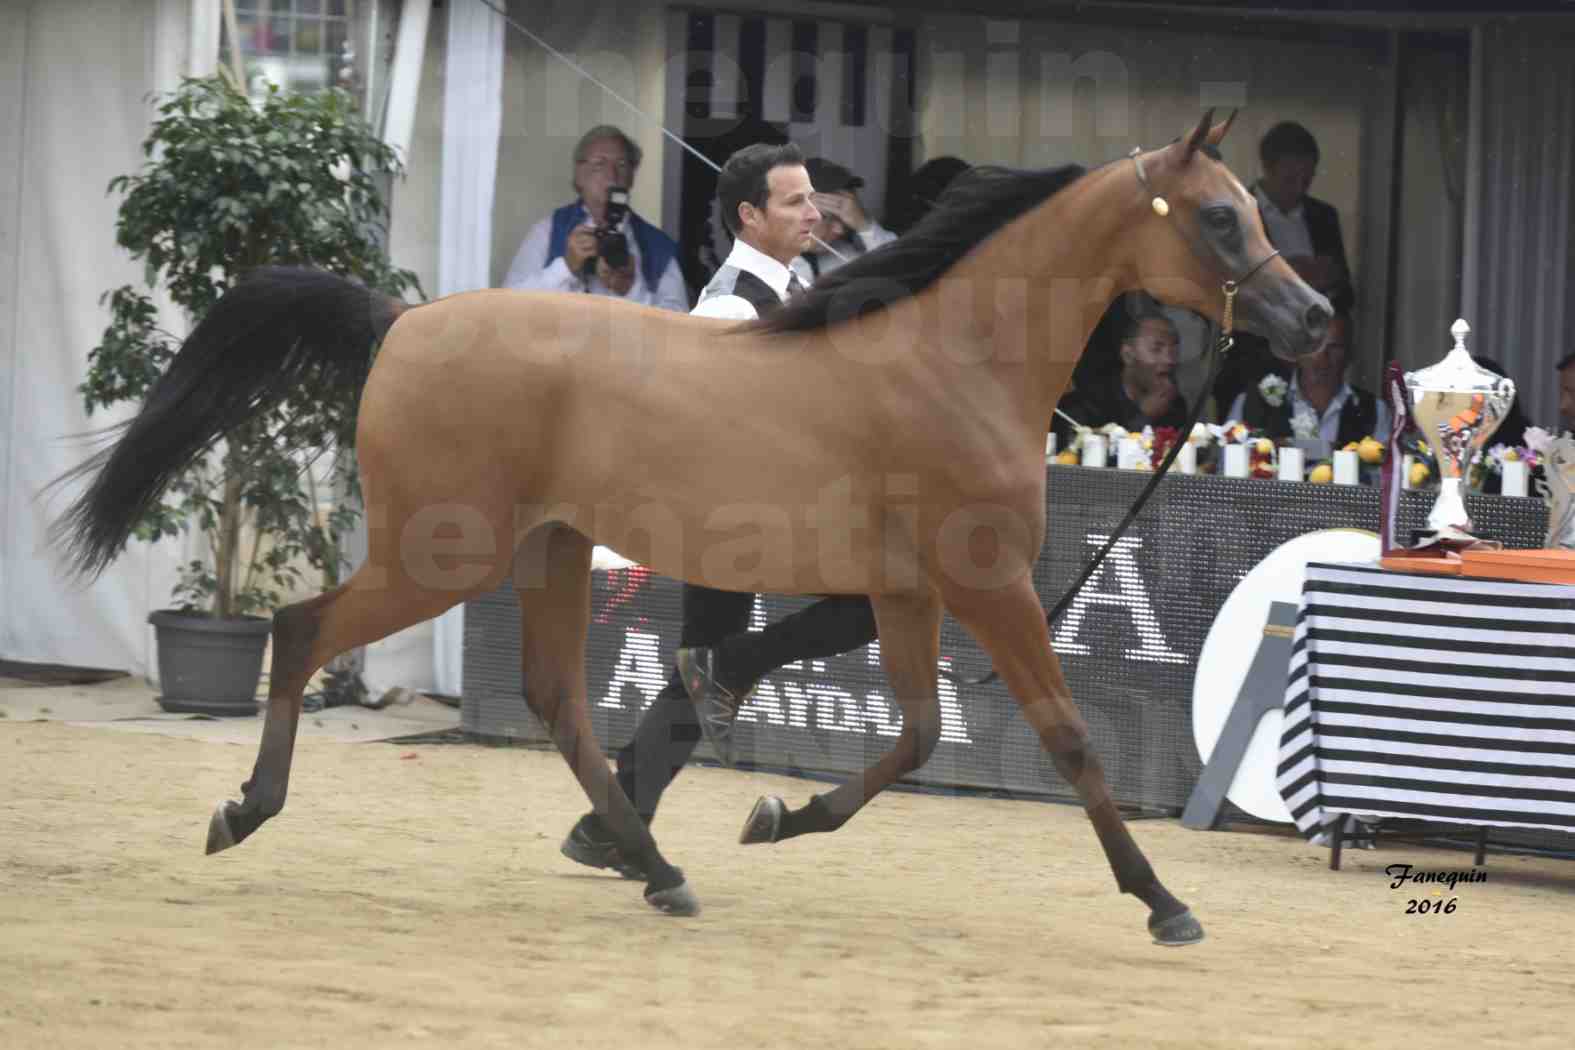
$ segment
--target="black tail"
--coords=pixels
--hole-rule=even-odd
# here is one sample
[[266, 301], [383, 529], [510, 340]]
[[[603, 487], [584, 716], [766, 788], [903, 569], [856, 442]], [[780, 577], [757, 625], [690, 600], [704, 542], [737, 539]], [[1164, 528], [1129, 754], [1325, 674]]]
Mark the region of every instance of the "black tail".
[[226, 431], [280, 403], [293, 390], [308, 389], [354, 399], [366, 381], [373, 349], [404, 310], [403, 302], [326, 271], [295, 267], [267, 267], [252, 271], [225, 293], [190, 334], [167, 369], [150, 390], [138, 415], [117, 429], [125, 431], [116, 443], [67, 473], [57, 483], [93, 474], [89, 488], [52, 527], [54, 541], [63, 545], [73, 571], [90, 578], [102, 572], [121, 552], [135, 525], [161, 497], [167, 485]]

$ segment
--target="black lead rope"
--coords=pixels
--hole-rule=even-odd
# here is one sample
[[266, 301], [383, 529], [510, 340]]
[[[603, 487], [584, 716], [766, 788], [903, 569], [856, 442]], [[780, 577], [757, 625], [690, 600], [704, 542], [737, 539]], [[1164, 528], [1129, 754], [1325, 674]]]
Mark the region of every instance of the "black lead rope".
[[[1052, 633], [1057, 622], [1139, 514], [1176, 458], [1182, 445], [1186, 443], [1201, 416], [1208, 391], [1212, 390], [1226, 353], [1233, 344], [1233, 338], [1226, 330], [1211, 345], [1211, 359], [1205, 384], [1185, 426], [1167, 452], [1124, 518], [1111, 533], [1104, 544], [1088, 562], [1081, 573], [1047, 614], [1046, 619]], [[973, 687], [990, 683], [998, 677], [998, 672], [993, 668], [985, 675], [978, 678], [966, 678], [946, 668], [940, 668], [940, 675], [958, 685]]]

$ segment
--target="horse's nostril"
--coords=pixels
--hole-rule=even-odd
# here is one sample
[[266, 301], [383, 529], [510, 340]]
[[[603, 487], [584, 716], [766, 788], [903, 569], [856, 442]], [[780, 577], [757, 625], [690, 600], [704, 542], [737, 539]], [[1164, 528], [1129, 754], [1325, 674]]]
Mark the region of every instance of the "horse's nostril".
[[1311, 332], [1322, 332], [1327, 326], [1331, 318], [1330, 310], [1325, 306], [1315, 303], [1307, 308], [1304, 317], [1304, 322], [1307, 330]]

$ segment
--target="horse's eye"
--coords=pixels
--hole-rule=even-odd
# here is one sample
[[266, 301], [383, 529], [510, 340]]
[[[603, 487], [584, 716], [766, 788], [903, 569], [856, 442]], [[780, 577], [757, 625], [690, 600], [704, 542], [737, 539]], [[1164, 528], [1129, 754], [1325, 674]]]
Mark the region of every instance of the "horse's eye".
[[1227, 232], [1236, 226], [1237, 219], [1233, 210], [1226, 208], [1209, 209], [1204, 214], [1204, 218], [1208, 225], [1221, 232]]

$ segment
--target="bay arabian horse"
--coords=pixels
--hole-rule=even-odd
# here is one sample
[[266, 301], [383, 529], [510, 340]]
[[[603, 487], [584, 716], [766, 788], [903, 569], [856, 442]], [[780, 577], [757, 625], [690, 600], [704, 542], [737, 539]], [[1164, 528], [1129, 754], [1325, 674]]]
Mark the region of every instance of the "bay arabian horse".
[[93, 481], [57, 526], [79, 573], [102, 571], [171, 476], [234, 426], [304, 387], [361, 390], [356, 438], [369, 532], [369, 555], [345, 585], [275, 612], [269, 694], [258, 757], [240, 800], [220, 803], [209, 822], [208, 852], [237, 845], [283, 808], [304, 687], [325, 662], [499, 587], [511, 572], [522, 612], [525, 697], [622, 850], [648, 871], [645, 899], [666, 913], [696, 914], [699, 900], [616, 784], [588, 719], [584, 665], [593, 545], [602, 544], [661, 575], [729, 590], [789, 594], [869, 594], [876, 614], [883, 667], [904, 721], [893, 748], [862, 774], [791, 813], [774, 798], [757, 803], [744, 840], [769, 841], [838, 828], [880, 791], [926, 762], [939, 738], [938, 653], [942, 609], [949, 610], [989, 656], [1063, 778], [1077, 789], [1121, 890], [1144, 901], [1157, 943], [1190, 944], [1204, 935], [1188, 908], [1164, 888], [1122, 821], [1059, 665], [1031, 573], [1045, 534], [1044, 434], [1093, 325], [1116, 294], [1135, 288], [1221, 321], [1234, 309], [1242, 326], [1268, 336], [1287, 359], [1320, 348], [1330, 307], [1270, 249], [1253, 198], [1217, 157], [1229, 120], [1213, 126], [1212, 111], [1175, 143], [1088, 171], [982, 171], [963, 179], [930, 216], [897, 242], [838, 269], [769, 319], [741, 324], [676, 314], [601, 297], [485, 290], [411, 307], [337, 276], [306, 268], [264, 268], [238, 281], [199, 323], [117, 442], [73, 471]]

